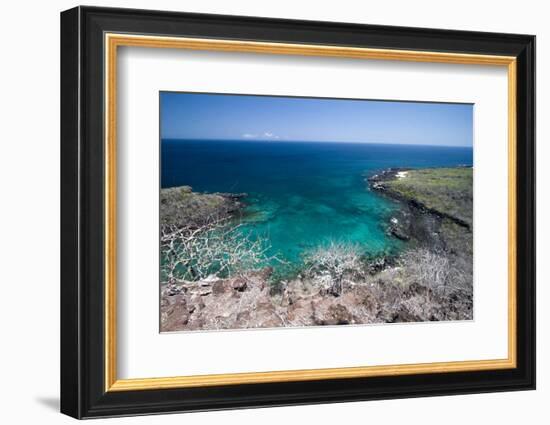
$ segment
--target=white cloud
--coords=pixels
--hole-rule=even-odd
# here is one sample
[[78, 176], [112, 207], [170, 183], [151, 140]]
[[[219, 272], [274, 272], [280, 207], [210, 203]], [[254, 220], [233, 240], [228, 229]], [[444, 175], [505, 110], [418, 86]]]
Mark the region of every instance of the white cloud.
[[269, 132], [264, 132], [263, 136], [266, 138], [271, 139], [279, 139], [279, 136], [274, 134], [275, 133]]
[[241, 136], [244, 138], [251, 139], [261, 139], [276, 140], [281, 138], [277, 135], [272, 132], [268, 131], [266, 131], [261, 134], [245, 133]]

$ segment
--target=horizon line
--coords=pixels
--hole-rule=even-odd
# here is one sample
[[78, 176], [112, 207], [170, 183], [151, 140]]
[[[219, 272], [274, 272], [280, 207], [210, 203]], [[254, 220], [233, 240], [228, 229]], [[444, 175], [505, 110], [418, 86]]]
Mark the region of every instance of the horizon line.
[[473, 145], [448, 145], [430, 144], [408, 143], [379, 142], [343, 141], [327, 141], [305, 140], [277, 139], [273, 140], [245, 138], [199, 138], [169, 137], [160, 137], [161, 141], [166, 140], [195, 141], [207, 141], [230, 142], [244, 142], [242, 143], [258, 142], [270, 144], [279, 143], [313, 143], [352, 144], [379, 145], [406, 146], [415, 146], [438, 147], [465, 148], [473, 148]]

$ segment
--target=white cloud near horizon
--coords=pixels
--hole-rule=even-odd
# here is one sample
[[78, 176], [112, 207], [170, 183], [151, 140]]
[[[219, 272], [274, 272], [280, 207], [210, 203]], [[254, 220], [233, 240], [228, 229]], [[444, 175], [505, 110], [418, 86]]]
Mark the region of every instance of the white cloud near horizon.
[[282, 138], [270, 131], [266, 131], [261, 134], [245, 133], [241, 136], [244, 138], [251, 139], [263, 139], [276, 140]]

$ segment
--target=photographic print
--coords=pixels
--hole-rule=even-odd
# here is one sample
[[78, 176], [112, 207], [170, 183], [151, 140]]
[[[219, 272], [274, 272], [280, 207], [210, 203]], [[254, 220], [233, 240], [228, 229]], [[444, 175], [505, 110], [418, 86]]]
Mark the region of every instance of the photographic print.
[[176, 92], [160, 92], [160, 332], [438, 321], [473, 320], [473, 104]]
[[[535, 389], [536, 356], [535, 35], [387, 26], [80, 6], [61, 13], [61, 235], [61, 340], [60, 411], [78, 419], [87, 418], [374, 400]], [[186, 361], [166, 361], [166, 353], [181, 353]], [[230, 347], [221, 354], [214, 346]]]

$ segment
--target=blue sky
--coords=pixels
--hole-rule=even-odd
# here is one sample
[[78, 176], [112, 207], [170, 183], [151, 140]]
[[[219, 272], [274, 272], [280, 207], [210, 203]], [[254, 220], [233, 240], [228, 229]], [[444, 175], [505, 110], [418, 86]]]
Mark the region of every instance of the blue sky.
[[329, 99], [259, 96], [161, 92], [161, 137], [179, 139], [254, 140], [278, 141], [359, 142], [428, 145], [473, 146], [473, 104], [458, 104]]

